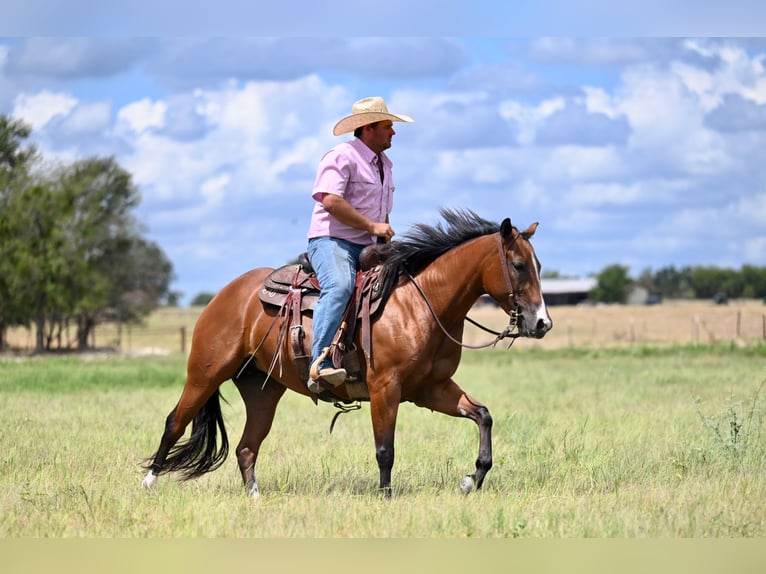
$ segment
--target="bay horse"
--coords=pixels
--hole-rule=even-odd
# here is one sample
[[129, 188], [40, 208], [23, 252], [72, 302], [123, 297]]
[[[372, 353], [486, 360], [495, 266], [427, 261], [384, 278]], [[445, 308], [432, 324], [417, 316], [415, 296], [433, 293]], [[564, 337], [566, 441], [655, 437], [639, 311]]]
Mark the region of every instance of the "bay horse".
[[[461, 359], [464, 322], [472, 305], [486, 293], [508, 314], [516, 336], [542, 338], [553, 326], [541, 292], [540, 264], [530, 241], [538, 226], [537, 222], [520, 232], [507, 217], [500, 225], [481, 218], [470, 210], [441, 210], [442, 221], [433, 226], [418, 224], [389, 246], [391, 252], [386, 262], [388, 299], [371, 327], [373, 359], [361, 362], [367, 384], [380, 487], [385, 497], [390, 497], [396, 420], [399, 406], [402, 401], [455, 417], [472, 419], [479, 428], [479, 448], [474, 474], [463, 477], [460, 486], [464, 492], [480, 488], [492, 465], [491, 418], [488, 408], [461, 389], [452, 378]], [[225, 286], [204, 308], [194, 328], [184, 387], [178, 402], [167, 417], [158, 450], [146, 462], [147, 473], [142, 484], [151, 489], [161, 472], [178, 471], [183, 479], [196, 478], [219, 467], [228, 455], [229, 445], [220, 405], [220, 385], [232, 379], [246, 406], [246, 422], [235, 454], [248, 496], [259, 497], [255, 468], [261, 444], [269, 434], [278, 404], [286, 389], [313, 397], [289, 359], [273, 370], [275, 355], [286, 356], [287, 344], [273, 328], [280, 310], [262, 303], [258, 294], [272, 269], [262, 268], [249, 271]], [[342, 385], [332, 390], [338, 400], [348, 399]], [[179, 442], [191, 421], [191, 434], [185, 441]]]

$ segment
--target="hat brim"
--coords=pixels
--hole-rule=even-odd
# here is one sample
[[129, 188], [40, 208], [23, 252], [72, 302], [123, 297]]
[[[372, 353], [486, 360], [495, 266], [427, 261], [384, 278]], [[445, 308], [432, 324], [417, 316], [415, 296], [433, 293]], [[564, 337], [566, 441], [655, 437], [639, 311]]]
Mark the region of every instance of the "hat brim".
[[345, 117], [338, 122], [333, 129], [333, 135], [337, 136], [347, 133], [352, 132], [358, 128], [376, 122], [388, 120], [395, 122], [405, 122], [410, 123], [414, 121], [411, 117], [403, 114], [393, 114], [381, 112], [364, 112], [355, 114]]

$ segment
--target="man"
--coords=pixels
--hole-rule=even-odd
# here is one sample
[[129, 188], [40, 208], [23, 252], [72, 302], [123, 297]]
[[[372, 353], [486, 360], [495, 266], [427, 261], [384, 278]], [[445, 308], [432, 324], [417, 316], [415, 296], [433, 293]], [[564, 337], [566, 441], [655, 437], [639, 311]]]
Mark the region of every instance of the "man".
[[342, 319], [343, 313], [353, 292], [359, 256], [363, 248], [379, 240], [389, 242], [395, 233], [388, 221], [393, 199], [392, 163], [383, 152], [390, 147], [394, 131], [392, 122], [413, 122], [409, 116], [389, 113], [384, 100], [379, 97], [370, 97], [355, 102], [352, 107], [352, 114], [343, 118], [335, 126], [332, 133], [336, 136], [353, 132], [354, 139], [335, 146], [320, 161], [312, 195], [315, 202], [308, 234], [308, 255], [317, 276], [321, 289], [313, 316], [312, 362], [308, 387], [311, 392], [318, 393], [321, 389], [320, 382], [336, 387], [346, 380], [346, 370], [334, 367], [329, 356], [329, 347]]

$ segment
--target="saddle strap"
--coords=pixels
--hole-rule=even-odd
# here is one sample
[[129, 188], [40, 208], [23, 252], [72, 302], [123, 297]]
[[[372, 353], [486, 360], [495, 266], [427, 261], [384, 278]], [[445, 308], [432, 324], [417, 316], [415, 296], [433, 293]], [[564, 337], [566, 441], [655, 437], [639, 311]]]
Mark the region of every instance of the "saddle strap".
[[349, 301], [339, 330], [337, 334], [336, 341], [340, 351], [344, 353], [353, 347], [353, 338], [359, 321], [360, 324], [362, 349], [368, 361], [372, 362], [371, 329], [371, 309], [372, 289], [377, 278], [377, 274], [362, 273], [357, 276], [357, 284], [354, 297]]
[[372, 344], [371, 333], [371, 305], [372, 295], [371, 291], [374, 283], [379, 277], [366, 274], [358, 291], [358, 295], [361, 305], [361, 311], [360, 315], [361, 321], [361, 327], [362, 349], [371, 366], [373, 366]]
[[303, 381], [307, 381], [309, 377], [310, 363], [310, 355], [306, 353], [305, 342], [305, 332], [303, 328], [301, 311], [302, 301], [302, 290], [298, 281], [298, 275], [297, 272], [286, 302], [289, 307], [290, 320], [288, 321], [286, 316], [284, 321], [290, 325], [290, 340], [292, 352], [293, 363], [299, 376]]

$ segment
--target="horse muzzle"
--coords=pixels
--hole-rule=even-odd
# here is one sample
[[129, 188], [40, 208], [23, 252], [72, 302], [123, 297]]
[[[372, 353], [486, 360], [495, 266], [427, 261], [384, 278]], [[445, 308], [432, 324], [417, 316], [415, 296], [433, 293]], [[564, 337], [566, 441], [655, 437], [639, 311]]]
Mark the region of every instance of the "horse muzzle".
[[518, 319], [518, 327], [520, 335], [524, 337], [539, 339], [543, 338], [547, 332], [551, 330], [553, 326], [553, 323], [546, 311], [545, 316], [535, 315], [533, 321], [529, 321], [523, 313], [519, 314]]

